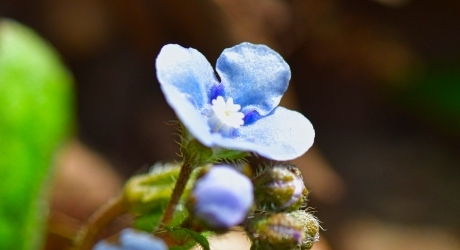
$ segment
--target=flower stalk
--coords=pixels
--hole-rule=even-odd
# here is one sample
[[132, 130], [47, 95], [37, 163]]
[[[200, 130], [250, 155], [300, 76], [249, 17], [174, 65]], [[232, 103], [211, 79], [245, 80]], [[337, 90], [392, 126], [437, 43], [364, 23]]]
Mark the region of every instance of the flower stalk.
[[190, 178], [193, 168], [189, 158], [185, 152], [184, 159], [183, 164], [182, 164], [180, 172], [170, 200], [167, 206], [159, 225], [168, 225], [172, 221], [176, 208], [185, 189], [188, 181]]
[[101, 207], [88, 219], [86, 223], [79, 231], [74, 242], [74, 250], [91, 250], [97, 239], [97, 237], [101, 230], [107, 226], [112, 220], [125, 213], [128, 211], [128, 207], [124, 199], [123, 195], [119, 195], [105, 204]]

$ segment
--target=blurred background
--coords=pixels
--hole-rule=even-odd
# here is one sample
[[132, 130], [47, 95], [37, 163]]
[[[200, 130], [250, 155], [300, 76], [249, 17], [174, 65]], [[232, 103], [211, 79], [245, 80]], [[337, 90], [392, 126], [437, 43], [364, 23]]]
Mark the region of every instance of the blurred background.
[[[164, 0], [33, 0], [0, 1], [0, 16], [12, 18], [33, 28], [57, 48], [76, 80], [77, 118], [78, 123], [75, 138], [69, 141], [58, 162], [52, 194], [47, 249], [64, 249], [79, 226], [94, 210], [117, 192], [124, 180], [135, 173], [144, 172], [155, 162], [176, 159], [177, 146], [174, 142], [174, 128], [165, 124], [175, 117], [164, 99], [155, 76], [154, 60], [163, 44], [174, 43], [199, 49], [213, 65], [223, 49], [244, 41], [267, 44], [280, 53], [291, 66], [292, 78], [289, 91], [283, 99], [283, 105], [298, 110], [311, 120], [316, 130], [315, 147], [295, 163], [302, 169], [307, 187], [311, 190], [310, 204], [322, 222], [324, 249], [349, 250], [428, 249], [451, 250], [460, 249], [460, 35], [459, 1], [454, 0], [321, 0], [194, 0], [186, 1]], [[128, 219], [114, 222], [114, 231], [126, 224]]]

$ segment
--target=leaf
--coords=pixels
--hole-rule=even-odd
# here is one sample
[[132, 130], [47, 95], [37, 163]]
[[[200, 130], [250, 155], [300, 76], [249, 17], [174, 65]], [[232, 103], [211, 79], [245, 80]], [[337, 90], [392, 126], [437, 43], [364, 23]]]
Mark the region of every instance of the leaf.
[[46, 204], [44, 199], [46, 193], [45, 182], [49, 174], [56, 148], [69, 132], [73, 113], [72, 79], [52, 48], [31, 30], [11, 20], [0, 19], [0, 174], [0, 249], [40, 249], [43, 236], [43, 223], [45, 219]]
[[[154, 231], [159, 225], [164, 212], [164, 206], [157, 206], [152, 210], [147, 213], [137, 216], [134, 220], [134, 227], [139, 230], [150, 232]], [[180, 225], [189, 215], [187, 211], [183, 205], [178, 205], [175, 212], [174, 217], [170, 225], [175, 226]]]
[[169, 250], [187, 250], [191, 249], [196, 246], [196, 243], [193, 241], [189, 241], [188, 243], [182, 246], [173, 246], [169, 247]]
[[193, 230], [187, 228], [175, 227], [166, 227], [167, 230], [177, 239], [185, 242], [187, 243], [182, 246], [175, 246], [170, 248], [170, 250], [174, 249], [175, 250], [189, 249], [197, 244], [201, 246], [203, 250], [210, 250], [209, 242], [208, 241], [206, 237], [199, 233]]
[[191, 229], [183, 228], [183, 230], [189, 234], [203, 249], [204, 250], [210, 250], [209, 242], [208, 242], [207, 238], [199, 233], [192, 230]]
[[152, 213], [141, 215], [139, 216], [134, 219], [134, 227], [139, 230], [150, 232], [154, 231], [160, 222], [163, 212], [162, 208], [157, 210], [150, 212]]

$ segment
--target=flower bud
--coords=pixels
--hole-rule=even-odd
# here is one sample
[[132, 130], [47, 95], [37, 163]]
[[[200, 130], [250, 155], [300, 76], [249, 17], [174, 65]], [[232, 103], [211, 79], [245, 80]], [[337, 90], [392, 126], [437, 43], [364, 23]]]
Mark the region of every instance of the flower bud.
[[251, 240], [253, 244], [250, 250], [287, 250], [298, 249], [306, 238], [306, 236], [302, 222], [298, 220], [294, 217], [287, 213], [278, 213], [272, 214], [260, 215], [250, 219], [245, 228], [248, 236]]
[[155, 237], [149, 233], [137, 231], [132, 229], [126, 229], [121, 232], [119, 236], [119, 240], [118, 244], [112, 244], [104, 240], [99, 242], [94, 246], [93, 250], [154, 250], [167, 250], [168, 248], [166, 244], [159, 238]]
[[267, 211], [291, 211], [299, 209], [307, 199], [308, 191], [305, 186], [303, 180], [300, 170], [293, 165], [287, 164], [280, 164], [271, 167], [267, 167], [257, 176], [253, 180], [255, 191], [255, 201], [258, 208]]
[[253, 203], [253, 187], [249, 178], [239, 172], [229, 165], [218, 165], [211, 168], [205, 173], [200, 176], [197, 180], [188, 201], [187, 206], [192, 216], [200, 222], [201, 224], [209, 229], [217, 231], [224, 231], [239, 224], [245, 220], [247, 214]]
[[253, 244], [250, 250], [309, 250], [315, 242], [319, 240], [319, 224], [317, 219], [312, 215], [302, 210], [298, 210], [290, 213], [265, 214], [256, 216], [248, 221], [245, 228], [248, 236], [251, 240]]
[[320, 228], [318, 220], [315, 216], [302, 210], [297, 210], [299, 211], [294, 211], [290, 213], [290, 215], [297, 219], [299, 221], [300, 221], [304, 228], [304, 231], [306, 236], [304, 240], [302, 241], [300, 250], [307, 250], [311, 249], [314, 243], [319, 240], [319, 230]]

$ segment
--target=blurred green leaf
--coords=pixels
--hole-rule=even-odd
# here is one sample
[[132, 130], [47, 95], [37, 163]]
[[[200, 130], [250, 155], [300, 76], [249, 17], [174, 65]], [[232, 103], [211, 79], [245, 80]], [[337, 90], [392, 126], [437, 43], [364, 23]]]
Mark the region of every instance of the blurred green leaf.
[[46, 182], [56, 149], [70, 129], [73, 115], [72, 81], [70, 75], [52, 48], [31, 30], [12, 20], [0, 19], [0, 196], [0, 249], [39, 249], [42, 242], [43, 226], [46, 215]]
[[208, 241], [206, 237], [201, 234], [190, 229], [183, 228], [184, 231], [189, 234], [189, 236], [195, 240], [202, 248], [204, 250], [210, 250], [209, 242]]
[[182, 246], [174, 246], [169, 249], [172, 250], [182, 250], [189, 249], [193, 247], [198, 244], [199, 245], [200, 245], [203, 250], [210, 250], [209, 242], [205, 236], [193, 230], [185, 228], [177, 227], [166, 227], [166, 229], [175, 237], [173, 238], [179, 239], [184, 242], [187, 242]]
[[165, 209], [163, 209], [159, 207], [158, 206], [156, 210], [152, 210], [150, 213], [141, 215], [136, 217], [134, 220], [134, 227], [139, 230], [150, 232], [154, 231], [160, 222], [162, 217], [163, 211]]

